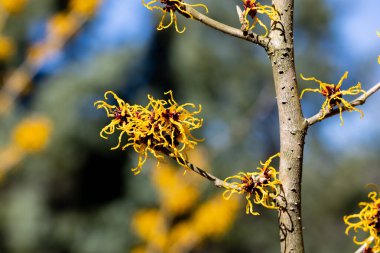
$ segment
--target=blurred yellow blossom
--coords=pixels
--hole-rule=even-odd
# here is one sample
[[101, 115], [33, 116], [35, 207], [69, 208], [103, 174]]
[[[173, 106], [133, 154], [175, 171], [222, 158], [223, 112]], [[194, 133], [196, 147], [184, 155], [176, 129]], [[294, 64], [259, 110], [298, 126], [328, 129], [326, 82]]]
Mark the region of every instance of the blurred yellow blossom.
[[12, 13], [13, 14], [18, 13], [22, 11], [24, 7], [27, 2], [27, 0], [0, 0], [0, 3], [1, 7], [5, 9], [8, 13]]
[[30, 117], [25, 119], [18, 124], [13, 131], [13, 143], [21, 150], [27, 153], [31, 153], [38, 152], [45, 148], [49, 138], [52, 126], [51, 122], [45, 117], [39, 116]]
[[15, 46], [11, 38], [10, 38], [3, 36], [0, 35], [0, 61], [4, 61], [7, 60], [13, 56], [15, 52]]
[[351, 105], [348, 101], [343, 98], [343, 95], [357, 95], [361, 93], [366, 94], [366, 93], [361, 87], [361, 83], [359, 82], [354, 86], [352, 86], [346, 90], [341, 90], [341, 86], [343, 81], [348, 77], [348, 72], [346, 71], [337, 84], [330, 84], [323, 82], [319, 80], [314, 77], [306, 78], [301, 74], [301, 79], [308, 81], [314, 81], [320, 84], [320, 88], [316, 89], [307, 88], [302, 91], [300, 98], [302, 99], [304, 92], [316, 92], [322, 94], [326, 99], [321, 107], [322, 113], [319, 119], [323, 119], [328, 112], [334, 107], [336, 106], [339, 108], [341, 124], [342, 126], [344, 122], [342, 115], [342, 109], [345, 108], [348, 112], [355, 111], [359, 112], [363, 118], [364, 113], [359, 109]]
[[155, 209], [144, 209], [138, 211], [133, 215], [132, 220], [132, 227], [137, 235], [146, 241], [148, 241], [150, 245], [156, 249], [162, 251], [166, 243], [166, 233], [165, 220], [159, 210]]
[[[268, 36], [268, 29], [266, 25], [257, 17], [257, 14], [265, 14], [273, 21], [279, 21], [280, 17], [278, 13], [273, 6], [266, 5], [262, 5], [255, 0], [242, 0], [244, 9], [242, 13], [242, 17], [240, 17], [242, 25], [242, 30], [250, 30], [254, 29], [257, 22], [260, 26], [264, 28], [265, 32], [264, 36]], [[253, 20], [252, 24], [251, 25], [248, 19], [248, 14]]]
[[239, 204], [238, 200], [235, 198], [231, 198], [229, 202], [225, 200], [219, 195], [217, 195], [212, 198], [201, 205], [196, 211], [191, 219], [192, 226], [198, 236], [205, 237], [219, 237], [228, 231], [234, 222]]
[[[186, 3], [182, 0], [151, 0], [150, 2], [146, 3], [143, 1], [144, 6], [148, 9], [152, 11], [153, 9], [157, 9], [161, 11], [163, 15], [159, 24], [157, 28], [157, 30], [161, 30], [165, 29], [169, 27], [174, 23], [175, 28], [178, 33], [182, 33], [186, 30], [185, 26], [181, 31], [178, 27], [177, 21], [177, 17], [175, 14], [176, 10], [177, 11], [187, 18], [192, 18], [192, 16], [190, 12], [186, 9], [186, 6], [197, 7], [201, 7], [205, 9], [206, 13], [208, 12], [207, 6], [203, 4], [190, 4]], [[170, 20], [167, 24], [164, 24], [165, 22], [166, 17], [169, 12]], [[160, 6], [152, 5], [158, 2]]]
[[[236, 217], [239, 204], [237, 199], [233, 198], [229, 201], [225, 201], [219, 194], [201, 204], [196, 210], [195, 208], [190, 217], [175, 223], [172, 222], [175, 216], [168, 215], [164, 217], [158, 209], [140, 210], [132, 217], [132, 225], [137, 235], [144, 240], [145, 244], [154, 249], [169, 253], [175, 253], [188, 252], [201, 242], [208, 238], [217, 238], [229, 231]], [[142, 246], [134, 248], [134, 252], [145, 252], [146, 247]], [[169, 227], [165, 228], [165, 223]]]
[[280, 193], [280, 188], [281, 182], [277, 178], [278, 173], [276, 169], [270, 165], [271, 161], [275, 158], [280, 156], [279, 152], [269, 158], [265, 163], [260, 162], [262, 167], [258, 167], [258, 172], [245, 173], [241, 172], [237, 175], [232, 176], [225, 179], [225, 183], [226, 182], [231, 179], [237, 179], [241, 182], [235, 182], [229, 183], [229, 186], [226, 186], [227, 190], [223, 194], [223, 198], [228, 200], [233, 193], [246, 194], [246, 198], [247, 202], [246, 207], [246, 214], [259, 215], [259, 213], [253, 211], [253, 205], [251, 200], [251, 196], [254, 204], [260, 204], [265, 207], [271, 209], [279, 209], [276, 203], [276, 199]]
[[111, 135], [116, 132], [119, 134], [119, 143], [112, 149], [116, 149], [121, 146], [122, 138], [125, 133], [128, 137], [127, 142], [122, 148], [123, 150], [130, 146], [139, 154], [138, 163], [137, 167], [131, 170], [136, 174], [140, 173], [143, 165], [147, 158], [148, 152], [159, 159], [164, 157], [159, 151], [175, 158], [179, 164], [185, 167], [186, 151], [193, 148], [201, 140], [194, 138], [190, 132], [201, 127], [204, 120], [194, 117], [201, 112], [201, 105], [197, 111], [191, 112], [185, 108], [188, 107], [195, 108], [195, 104], [189, 103], [179, 105], [174, 99], [171, 91], [165, 93], [171, 97], [167, 100], [157, 100], [148, 94], [149, 104], [145, 107], [138, 105], [131, 105], [122, 100], [113, 91], [108, 91], [103, 95], [107, 101], [107, 95], [111, 94], [116, 101], [118, 105], [110, 105], [105, 101], [99, 100], [94, 104], [98, 109], [102, 108], [105, 109], [107, 116], [112, 119], [110, 123], [101, 130], [100, 137], [107, 139], [107, 135]]
[[48, 30], [49, 34], [60, 39], [64, 40], [72, 36], [78, 28], [78, 22], [76, 18], [72, 15], [69, 13], [58, 13], [53, 16], [49, 21], [48, 26]]
[[380, 200], [379, 193], [375, 191], [368, 193], [368, 198], [371, 199], [371, 202], [360, 202], [358, 206], [362, 208], [359, 213], [346, 216], [344, 216], [344, 222], [348, 225], [345, 232], [348, 236], [348, 233], [353, 229], [356, 233], [359, 229], [365, 233], [365, 239], [359, 240], [358, 241], [357, 236], [354, 236], [353, 240], [355, 244], [361, 245], [366, 244], [366, 252], [380, 252]]
[[86, 16], [90, 16], [94, 14], [101, 3], [101, 0], [70, 0], [69, 6], [72, 11], [81, 15]]
[[166, 252], [171, 253], [189, 252], [194, 246], [199, 244], [202, 240], [201, 235], [197, 233], [194, 229], [193, 222], [190, 220], [186, 220], [176, 224], [170, 231], [168, 235], [168, 241], [167, 245]]
[[183, 173], [168, 165], [162, 165], [162, 164], [156, 168], [153, 173], [153, 181], [158, 191], [161, 201], [161, 205], [163, 209], [170, 214], [174, 216], [181, 215], [188, 211], [195, 203], [198, 199], [199, 195], [199, 190], [193, 185], [189, 184], [185, 177]]

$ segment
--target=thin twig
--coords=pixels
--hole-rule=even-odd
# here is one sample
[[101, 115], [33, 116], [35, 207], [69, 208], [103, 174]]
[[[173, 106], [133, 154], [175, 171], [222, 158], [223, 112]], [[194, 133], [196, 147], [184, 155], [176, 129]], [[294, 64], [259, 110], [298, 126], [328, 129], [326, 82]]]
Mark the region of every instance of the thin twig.
[[[318, 113], [311, 117], [307, 119], [306, 120], [308, 125], [310, 126], [334, 115], [339, 114], [339, 108], [335, 108], [328, 111], [323, 118], [320, 118], [323, 112], [322, 108]], [[358, 106], [364, 104], [368, 98], [380, 89], [380, 83], [378, 83], [375, 85], [367, 91], [366, 90], [366, 94], [364, 94], [349, 103], [353, 106]], [[346, 111], [347, 109], [348, 108], [344, 107], [343, 106], [342, 111]]]
[[190, 6], [186, 6], [186, 11], [187, 11], [191, 14], [192, 18], [213, 28], [229, 35], [249, 41], [266, 48], [269, 42], [269, 38], [257, 35], [257, 34], [250, 31], [248, 32], [244, 32], [241, 30], [227, 25], [213, 19], [212, 19], [205, 15], [200, 13]]
[[160, 152], [170, 157], [174, 160], [177, 161], [177, 159], [180, 159], [183, 163], [187, 165], [187, 168], [205, 178], [213, 183], [216, 187], [230, 189], [234, 189], [240, 191], [240, 187], [238, 187], [229, 183], [228, 183], [221, 179], [200, 168], [189, 162], [179, 157], [179, 158], [176, 157], [170, 154], [172, 153], [167, 149], [160, 149]]

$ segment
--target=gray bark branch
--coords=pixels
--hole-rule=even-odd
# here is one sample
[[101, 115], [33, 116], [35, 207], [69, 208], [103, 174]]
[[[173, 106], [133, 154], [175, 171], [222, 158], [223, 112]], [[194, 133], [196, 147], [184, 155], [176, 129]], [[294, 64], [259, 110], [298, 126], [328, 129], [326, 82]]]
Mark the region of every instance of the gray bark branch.
[[[310, 126], [323, 120], [332, 116], [339, 114], [339, 108], [334, 108], [327, 112], [323, 118], [320, 118], [322, 114], [322, 110], [321, 109], [318, 113], [311, 117], [307, 119], [307, 124]], [[380, 89], [380, 83], [378, 83], [368, 90], [367, 89], [366, 94], [364, 94], [349, 103], [353, 106], [359, 106], [365, 103], [367, 99], [375, 93]], [[348, 109], [344, 107], [343, 106], [342, 111], [343, 112], [347, 110]]]
[[193, 8], [190, 6], [185, 6], [187, 11], [192, 15], [192, 18], [210, 27], [220, 31], [229, 35], [249, 41], [266, 48], [270, 40], [266, 37], [260, 36], [250, 31], [248, 32], [244, 32], [240, 29], [235, 28], [222, 23], [213, 19], [212, 19], [205, 15], [197, 11]]
[[301, 190], [302, 168], [304, 141], [308, 126], [303, 116], [299, 96], [294, 59], [293, 28], [293, 22], [294, 0], [273, 0], [272, 3], [279, 13], [281, 18], [279, 22], [272, 22], [271, 30], [269, 35], [270, 43], [267, 52], [270, 57], [272, 66], [279, 114], [280, 138], [280, 150], [281, 156], [280, 160], [279, 177], [282, 183], [283, 190], [282, 194], [286, 204], [279, 212], [280, 243], [282, 253], [304, 253], [301, 208]]

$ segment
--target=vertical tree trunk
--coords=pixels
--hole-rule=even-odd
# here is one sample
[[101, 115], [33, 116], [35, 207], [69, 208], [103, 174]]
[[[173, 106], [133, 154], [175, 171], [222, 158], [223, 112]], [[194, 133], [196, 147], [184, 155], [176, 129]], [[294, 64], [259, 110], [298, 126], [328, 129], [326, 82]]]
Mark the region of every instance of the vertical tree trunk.
[[280, 22], [273, 22], [270, 36], [270, 42], [267, 49], [272, 65], [279, 115], [281, 156], [280, 165], [280, 173], [279, 177], [282, 182], [283, 188], [283, 195], [285, 198], [285, 207], [279, 211], [279, 218], [281, 249], [281, 253], [303, 253], [304, 251], [302, 228], [301, 209], [301, 183], [304, 142], [307, 129], [307, 125], [302, 113], [297, 85], [294, 61], [293, 28], [293, 16], [294, 0], [273, 0], [273, 5], [280, 14], [281, 18]]

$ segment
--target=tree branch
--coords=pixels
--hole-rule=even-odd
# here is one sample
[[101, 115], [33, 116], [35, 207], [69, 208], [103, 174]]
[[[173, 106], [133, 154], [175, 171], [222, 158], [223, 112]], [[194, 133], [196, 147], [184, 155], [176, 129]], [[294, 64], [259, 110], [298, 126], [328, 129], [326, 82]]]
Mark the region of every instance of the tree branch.
[[279, 209], [279, 224], [281, 253], [304, 253], [303, 234], [301, 210], [301, 192], [302, 170], [303, 155], [306, 132], [308, 127], [303, 116], [299, 96], [294, 59], [293, 24], [294, 0], [272, 0], [273, 5], [280, 15], [281, 20], [276, 22], [272, 22], [271, 29], [269, 34], [270, 42], [267, 51], [271, 61], [275, 87], [279, 117], [280, 137], [280, 150], [281, 156], [280, 161], [279, 176], [283, 189], [283, 197], [286, 203], [285, 207]]
[[232, 189], [241, 190], [240, 188], [236, 186], [226, 182], [224, 180], [220, 179], [213, 175], [200, 168], [185, 160], [181, 158], [173, 157], [175, 156], [170, 155], [171, 153], [169, 150], [164, 148], [165, 149], [160, 149], [159, 151], [166, 155], [170, 157], [177, 162], [177, 159], [180, 159], [182, 163], [187, 165], [187, 168], [205, 178], [211, 182], [217, 187], [221, 188]]
[[[339, 108], [334, 108], [327, 112], [323, 118], [320, 118], [322, 114], [322, 110], [321, 109], [318, 113], [311, 117], [306, 120], [308, 125], [310, 126], [321, 121], [325, 119], [333, 116], [337, 114], [339, 114]], [[380, 89], [380, 83], [378, 83], [375, 85], [367, 91], [366, 90], [366, 94], [364, 94], [349, 103], [353, 106], [359, 106], [365, 103], [367, 99], [375, 93]], [[342, 110], [343, 112], [347, 110], [347, 108], [343, 107]]]
[[202, 23], [222, 32], [232, 36], [246, 40], [252, 42], [265, 48], [267, 48], [268, 42], [269, 44], [269, 39], [266, 37], [260, 36], [250, 31], [248, 32], [244, 32], [241, 30], [227, 25], [213, 19], [212, 19], [205, 15], [197, 11], [193, 8], [190, 6], [186, 6], [186, 11], [187, 11], [191, 14], [193, 19], [197, 20]]

